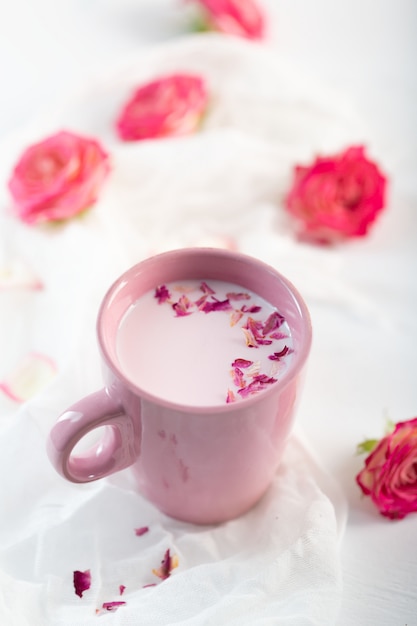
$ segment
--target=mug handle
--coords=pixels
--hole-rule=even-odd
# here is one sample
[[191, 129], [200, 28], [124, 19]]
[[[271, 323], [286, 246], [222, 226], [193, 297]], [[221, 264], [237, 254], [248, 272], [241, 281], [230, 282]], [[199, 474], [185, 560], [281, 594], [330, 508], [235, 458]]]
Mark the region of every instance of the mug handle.
[[[126, 414], [120, 403], [111, 398], [106, 389], [102, 389], [85, 397], [67, 409], [59, 418], [51, 430], [47, 443], [47, 453], [55, 469], [69, 481], [77, 483], [89, 482], [99, 479], [128, 467], [138, 458], [140, 451], [140, 420], [134, 420]], [[79, 441], [90, 432], [102, 426], [106, 427], [104, 434], [99, 441], [86, 451], [79, 454], [73, 454], [73, 450]]]

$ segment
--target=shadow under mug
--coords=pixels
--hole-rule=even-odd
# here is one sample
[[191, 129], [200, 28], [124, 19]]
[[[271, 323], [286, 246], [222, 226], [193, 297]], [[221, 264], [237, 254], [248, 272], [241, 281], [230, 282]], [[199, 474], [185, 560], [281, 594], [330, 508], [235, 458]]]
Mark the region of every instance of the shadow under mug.
[[[80, 483], [96, 480], [131, 466], [139, 491], [165, 514], [184, 521], [204, 524], [221, 522], [239, 516], [254, 505], [272, 482], [293, 424], [294, 414], [302, 385], [304, 369], [310, 350], [312, 337], [310, 317], [304, 301], [291, 283], [273, 268], [254, 258], [227, 250], [206, 248], [192, 248], [171, 251], [149, 258], [129, 269], [110, 287], [100, 307], [97, 324], [98, 341], [103, 364], [104, 388], [82, 399], [65, 411], [53, 427], [48, 438], [47, 449], [50, 460], [58, 472], [68, 480]], [[291, 330], [294, 351], [287, 370], [280, 380], [259, 393], [238, 402], [223, 405], [196, 407], [177, 404], [148, 393], [127, 379], [120, 365], [116, 349], [118, 328], [126, 311], [142, 295], [159, 285], [187, 279], [215, 279], [234, 283], [257, 294], [276, 307], [285, 318]], [[83, 453], [73, 452], [76, 445], [91, 431], [105, 426], [104, 433], [98, 443]]]

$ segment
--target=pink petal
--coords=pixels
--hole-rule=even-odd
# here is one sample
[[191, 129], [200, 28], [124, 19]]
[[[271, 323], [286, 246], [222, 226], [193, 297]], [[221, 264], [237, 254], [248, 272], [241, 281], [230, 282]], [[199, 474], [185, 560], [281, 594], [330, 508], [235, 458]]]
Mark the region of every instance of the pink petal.
[[103, 603], [102, 608], [107, 611], [115, 611], [122, 606], [126, 605], [126, 601], [113, 601], [111, 602], [107, 602]]
[[200, 290], [204, 292], [203, 293], [210, 295], [214, 294], [216, 292], [204, 281], [202, 281], [200, 285]]
[[268, 359], [273, 360], [278, 360], [282, 358], [284, 356], [293, 352], [293, 350], [289, 348], [286, 344], [282, 350], [278, 352], [274, 352], [273, 354], [268, 356]]
[[83, 592], [90, 589], [91, 583], [91, 574], [89, 569], [83, 572], [77, 570], [73, 572], [73, 581], [75, 592], [80, 598], [83, 596]]
[[253, 361], [247, 360], [242, 358], [238, 358], [232, 363], [232, 367], [242, 368], [246, 368], [250, 367], [253, 363]]
[[187, 296], [184, 294], [180, 297], [179, 301], [173, 304], [172, 307], [175, 312], [177, 317], [181, 317], [189, 315], [193, 312], [189, 310], [192, 305], [192, 303]]
[[120, 595], [123, 595], [124, 591], [125, 591], [126, 587], [125, 585], [120, 585], [119, 587], [119, 591]]
[[256, 342], [256, 340], [251, 330], [250, 330], [246, 328], [242, 328], [242, 330], [245, 336], [246, 344], [248, 347], [253, 348], [258, 348], [258, 346]]
[[236, 398], [234, 393], [232, 390], [228, 389], [226, 400], [226, 403], [230, 403], [235, 402]]
[[266, 321], [262, 332], [264, 336], [275, 330], [280, 327], [285, 320], [283, 316], [276, 311], [273, 311]]
[[163, 580], [167, 579], [170, 575], [172, 570], [173, 569], [178, 566], [178, 559], [175, 555], [171, 557], [169, 548], [167, 549], [164, 555], [164, 557], [159, 568], [157, 569], [153, 569], [152, 572], [157, 576]]
[[236, 301], [244, 300], [248, 300], [251, 298], [250, 294], [246, 293], [240, 293], [230, 292], [226, 294], [226, 297], [230, 300], [238, 300]]
[[159, 304], [161, 304], [165, 302], [170, 299], [171, 296], [169, 291], [165, 285], [161, 285], [161, 286], [156, 287], [154, 297], [157, 299]]
[[12, 400], [19, 403], [27, 400], [33, 396], [49, 383], [56, 374], [57, 370], [55, 363], [48, 356], [37, 353], [29, 353], [21, 362], [4, 380], [0, 382], [0, 390]]
[[149, 531], [149, 527], [147, 526], [142, 526], [144, 527], [140, 527], [135, 529], [134, 528], [136, 536], [141, 536], [145, 534]]
[[248, 307], [245, 305], [243, 305], [241, 309], [242, 312], [245, 313], [258, 313], [260, 310], [261, 312], [262, 307], [258, 305], [254, 305], [250, 307]]
[[230, 311], [232, 308], [228, 299], [220, 301], [212, 296], [213, 299], [210, 301], [206, 301], [200, 309], [206, 313], [214, 311]]
[[242, 318], [243, 314], [241, 310], [235, 310], [230, 313], [230, 326], [232, 327], [236, 325], [240, 320]]

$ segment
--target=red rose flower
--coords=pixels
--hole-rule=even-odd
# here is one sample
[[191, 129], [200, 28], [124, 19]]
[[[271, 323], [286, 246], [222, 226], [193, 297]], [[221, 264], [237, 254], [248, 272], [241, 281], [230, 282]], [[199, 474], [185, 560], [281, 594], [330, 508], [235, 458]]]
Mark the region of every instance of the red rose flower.
[[385, 205], [386, 179], [375, 163], [366, 158], [364, 146], [349, 147], [345, 152], [334, 156], [317, 158], [310, 167], [297, 166], [294, 171], [294, 183], [285, 200], [286, 209], [297, 219], [300, 225], [300, 233], [304, 238], [321, 243], [329, 243], [342, 239], [366, 235], [371, 224]]
[[124, 107], [116, 123], [117, 132], [120, 138], [125, 141], [132, 141], [190, 134], [196, 130], [206, 109], [208, 96], [203, 79], [197, 76], [185, 74], [177, 74], [158, 79], [139, 87]]
[[410, 420], [397, 423], [393, 432], [383, 438], [378, 442], [370, 442], [377, 445], [365, 461], [365, 466], [357, 476], [356, 480], [363, 493], [370, 497], [379, 510], [381, 514], [392, 519], [400, 519], [412, 512], [417, 512], [417, 417]]
[[95, 140], [79, 136], [68, 131], [61, 131], [30, 147], [23, 153], [15, 167], [9, 182], [9, 188], [15, 202], [15, 211], [22, 220], [30, 224], [41, 222], [61, 220], [69, 218], [91, 206], [96, 201], [98, 192], [109, 170], [108, 156]]
[[260, 9], [255, 0], [194, 0], [203, 10], [202, 22], [205, 29], [219, 31], [226, 34], [239, 36], [250, 39], [263, 39], [265, 26], [264, 17]]

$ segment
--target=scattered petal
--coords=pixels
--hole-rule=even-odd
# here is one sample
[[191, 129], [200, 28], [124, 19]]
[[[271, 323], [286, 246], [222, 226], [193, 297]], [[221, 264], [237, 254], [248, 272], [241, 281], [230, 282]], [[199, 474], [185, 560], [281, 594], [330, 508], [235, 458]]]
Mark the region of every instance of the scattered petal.
[[243, 312], [240, 310], [235, 310], [230, 313], [230, 326], [232, 327], [236, 325], [240, 320], [243, 316]]
[[167, 549], [161, 562], [161, 566], [157, 569], [153, 569], [152, 572], [157, 576], [163, 580], [167, 579], [170, 575], [172, 570], [178, 566], [178, 557], [175, 555], [171, 557], [169, 548]]
[[264, 326], [263, 331], [262, 331], [264, 336], [274, 331], [282, 325], [285, 319], [282, 315], [277, 312], [279, 311], [274, 311], [267, 319]]
[[154, 587], [157, 586], [157, 583], [149, 583], [145, 585], [144, 584], [142, 588]]
[[257, 376], [260, 372], [260, 365], [261, 367], [260, 361], [255, 361], [247, 370], [247, 376], [252, 377], [253, 377]]
[[270, 334], [270, 338], [276, 340], [289, 339], [288, 334], [278, 331], [276, 331]]
[[233, 382], [237, 387], [243, 387], [245, 386], [244, 377], [243, 371], [238, 368], [239, 367], [235, 367], [231, 370], [231, 374]]
[[124, 591], [125, 591], [126, 587], [125, 585], [119, 585], [119, 594], [122, 595], [123, 595]]
[[247, 368], [253, 365], [253, 361], [248, 360], [241, 358], [236, 358], [232, 364], [232, 367], [241, 368]]
[[105, 602], [102, 604], [102, 608], [106, 611], [115, 611], [122, 606], [126, 605], [126, 601], [113, 601], [111, 602]]
[[37, 353], [29, 353], [13, 371], [4, 380], [0, 382], [0, 390], [12, 400], [20, 403], [25, 401], [32, 397], [51, 381], [58, 371], [55, 364], [48, 356]]
[[251, 298], [250, 294], [242, 292], [240, 293], [232, 292], [226, 293], [226, 297], [230, 300], [238, 300], [236, 301], [245, 300], [250, 300]]
[[86, 590], [90, 589], [91, 583], [91, 573], [89, 569], [83, 572], [77, 570], [73, 572], [73, 582], [76, 595], [82, 598], [83, 594]]
[[216, 294], [215, 293], [215, 291], [204, 281], [202, 281], [200, 285], [200, 290], [204, 292], [203, 293], [210, 295]]
[[185, 294], [184, 294], [180, 297], [179, 301], [173, 304], [172, 307], [175, 312], [177, 317], [183, 317], [191, 314], [193, 312], [189, 310], [193, 304]]
[[242, 312], [245, 313], [257, 313], [261, 311], [262, 307], [258, 305], [253, 305], [250, 307], [245, 306], [247, 305], [243, 305], [241, 309]]
[[278, 360], [282, 358], [284, 356], [293, 352], [293, 350], [289, 348], [286, 344], [282, 350], [278, 352], [274, 352], [273, 354], [268, 356], [268, 359], [273, 360]]
[[226, 403], [231, 403], [236, 401], [236, 398], [234, 393], [232, 390], [228, 389], [226, 400]]
[[203, 312], [208, 313], [214, 311], [230, 311], [232, 308], [228, 299], [220, 301], [212, 296], [213, 299], [205, 302], [201, 309]]
[[251, 330], [250, 330], [246, 328], [242, 328], [242, 330], [245, 336], [246, 344], [248, 347], [253, 348], [258, 348], [258, 346], [256, 342], [256, 340]]
[[141, 536], [145, 534], [149, 531], [149, 527], [148, 526], [144, 526], [142, 527], [141, 527], [134, 529], [136, 536]]
[[165, 302], [170, 299], [171, 296], [169, 291], [165, 285], [161, 285], [155, 289], [155, 293], [154, 296], [158, 301], [159, 305]]

